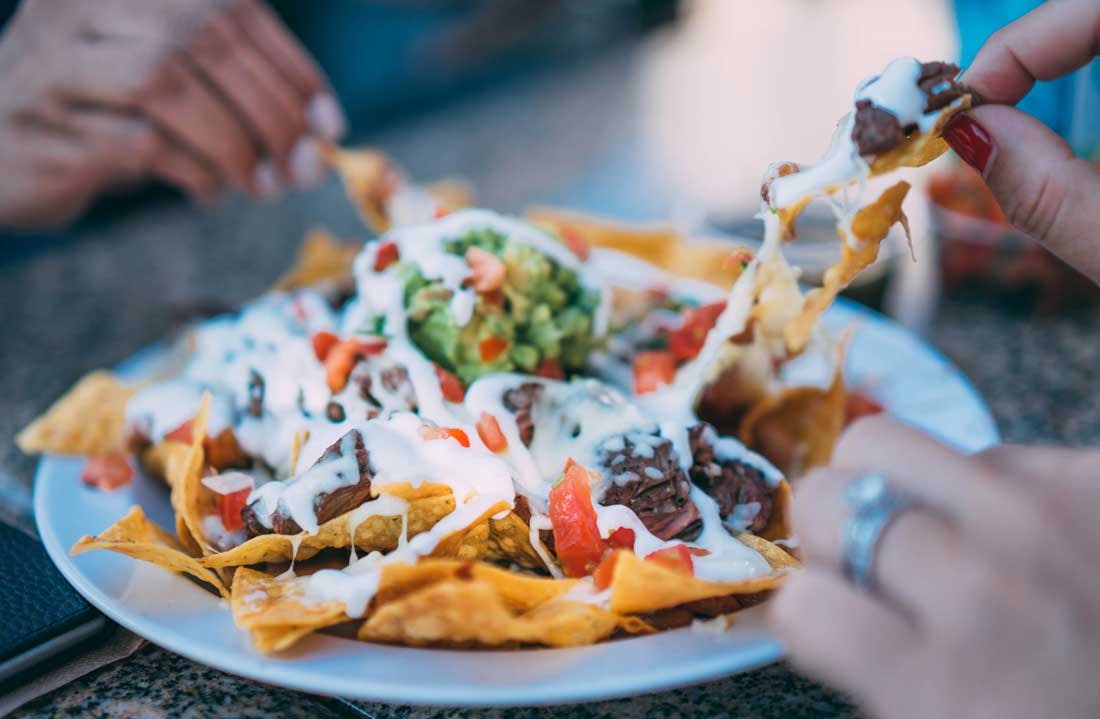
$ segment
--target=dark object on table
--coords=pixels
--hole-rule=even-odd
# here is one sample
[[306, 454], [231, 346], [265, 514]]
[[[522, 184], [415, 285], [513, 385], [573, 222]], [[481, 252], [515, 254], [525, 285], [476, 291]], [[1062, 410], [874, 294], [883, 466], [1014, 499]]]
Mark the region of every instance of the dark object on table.
[[42, 671], [67, 653], [97, 635], [107, 624], [106, 619], [79, 595], [53, 565], [41, 544], [19, 529], [0, 523], [0, 575], [3, 579], [5, 589], [0, 594], [0, 691], [25, 679], [32, 673]]

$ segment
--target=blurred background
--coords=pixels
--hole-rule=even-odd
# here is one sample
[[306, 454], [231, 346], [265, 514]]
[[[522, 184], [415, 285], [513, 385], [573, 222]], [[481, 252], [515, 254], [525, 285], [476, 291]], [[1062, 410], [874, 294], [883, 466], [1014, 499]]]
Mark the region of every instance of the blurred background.
[[[901, 54], [966, 63], [992, 31], [1038, 5], [1037, 0], [511, 0], [276, 0], [271, 4], [322, 65], [349, 116], [349, 142], [382, 148], [419, 180], [461, 175], [475, 187], [481, 206], [516, 213], [533, 204], [561, 206], [632, 221], [671, 224], [690, 235], [750, 245], [760, 234], [756, 214], [761, 173], [774, 160], [814, 161], [825, 149], [837, 120], [849, 109], [855, 84]], [[0, 375], [8, 410], [0, 419], [0, 435], [9, 437], [86, 369], [114, 364], [165, 335], [167, 327], [198, 312], [233, 307], [264, 290], [288, 265], [306, 229], [320, 224], [348, 240], [368, 236], [334, 177], [315, 189], [262, 203], [231, 193], [209, 208], [194, 207], [169, 189], [150, 187], [101, 201], [72, 228], [54, 233], [0, 237]], [[1083, 441], [1090, 436], [1080, 387], [1095, 361], [1095, 288], [1009, 227], [979, 178], [948, 156], [909, 177], [917, 189], [907, 201], [917, 262], [897, 237], [875, 271], [849, 293], [931, 338], [976, 378], [1008, 435]], [[1064, 135], [1081, 155], [1100, 160], [1100, 67], [1096, 63], [1075, 76], [1038, 86], [1022, 105]], [[810, 282], [837, 252], [832, 216], [809, 212], [792, 256]], [[0, 506], [20, 515], [29, 504], [32, 463], [6, 441], [0, 448]], [[1020, 357], [1076, 337], [1089, 340], [1051, 365], [1022, 365]]]

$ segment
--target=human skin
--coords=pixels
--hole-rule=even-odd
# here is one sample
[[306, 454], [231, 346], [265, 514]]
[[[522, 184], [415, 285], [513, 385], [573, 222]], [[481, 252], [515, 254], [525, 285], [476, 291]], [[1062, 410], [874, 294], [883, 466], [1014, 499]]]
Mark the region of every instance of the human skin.
[[287, 186], [305, 187], [321, 178], [320, 142], [337, 139], [344, 131], [344, 115], [313, 60], [260, 0], [25, 0], [0, 40], [0, 159], [6, 171], [0, 186], [0, 227], [35, 228], [64, 225], [77, 216], [96, 196], [115, 186], [156, 178], [178, 187], [198, 201], [212, 202], [225, 187], [235, 187], [259, 198], [271, 197]]

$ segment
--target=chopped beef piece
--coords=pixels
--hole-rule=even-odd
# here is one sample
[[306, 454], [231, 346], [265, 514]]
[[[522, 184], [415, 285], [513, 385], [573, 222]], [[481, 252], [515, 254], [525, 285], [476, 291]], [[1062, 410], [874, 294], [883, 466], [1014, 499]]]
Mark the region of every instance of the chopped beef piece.
[[342, 405], [334, 400], [330, 400], [326, 407], [326, 417], [331, 421], [335, 423], [343, 422], [347, 416]]
[[[362, 436], [358, 430], [351, 430], [348, 434], [352, 435], [354, 440], [354, 451], [358, 469], [358, 481], [354, 484], [341, 487], [333, 491], [320, 494], [313, 500], [318, 524], [322, 524], [359, 506], [370, 498], [371, 482], [372, 474], [369, 465], [369, 455]], [[272, 528], [267, 528], [260, 522], [253, 505], [247, 505], [241, 512], [242, 519], [250, 537], [273, 532], [277, 534], [296, 534], [302, 531], [300, 526], [291, 518], [283, 513], [281, 508], [272, 513], [271, 520]], [[342, 445], [346, 435], [329, 446], [313, 466], [319, 465], [341, 458], [343, 454]]]
[[675, 538], [687, 541], [697, 538], [702, 529], [702, 522], [697, 508], [690, 498], [690, 483], [679, 462], [670, 440], [654, 435], [628, 435], [604, 440], [598, 449], [600, 464], [608, 480], [608, 486], [600, 500], [601, 505], [622, 504], [631, 509], [654, 535], [665, 541]]
[[927, 97], [925, 109], [926, 113], [938, 111], [950, 104], [960, 97], [966, 94], [971, 94], [976, 103], [977, 96], [972, 89], [955, 81], [961, 69], [953, 63], [937, 62], [922, 63], [921, 73], [917, 84]]
[[409, 383], [409, 377], [407, 369], [401, 365], [396, 365], [382, 370], [380, 376], [383, 385], [386, 390], [390, 392], [397, 392], [399, 388]]
[[899, 145], [905, 138], [905, 133], [896, 116], [892, 113], [876, 106], [868, 100], [861, 100], [856, 103], [856, 116], [851, 138], [857, 146], [861, 155], [876, 155], [884, 153]]
[[693, 463], [688, 473], [692, 482], [717, 501], [720, 514], [724, 520], [732, 514], [736, 506], [757, 503], [760, 509], [744, 529], [754, 533], [761, 531], [767, 526], [774, 509], [774, 500], [772, 492], [762, 471], [740, 460], [717, 458], [711, 441], [707, 439], [708, 430], [713, 431], [709, 424], [700, 423], [689, 429], [689, 442], [693, 457]]
[[[915, 124], [903, 128], [896, 116], [888, 110], [876, 106], [868, 100], [861, 100], [856, 102], [856, 114], [852, 137], [861, 155], [878, 155], [893, 149], [918, 129]], [[963, 95], [970, 94], [975, 105], [981, 100], [972, 89], [956, 81], [960, 69], [956, 64], [940, 62], [922, 63], [917, 85], [926, 96], [925, 113], [938, 112]]]
[[534, 435], [534, 426], [531, 414], [534, 405], [542, 395], [545, 387], [540, 383], [528, 382], [508, 390], [503, 394], [502, 401], [505, 408], [514, 414], [520, 439], [525, 446], [530, 446]]
[[263, 409], [265, 394], [265, 382], [263, 377], [255, 369], [250, 369], [247, 387], [248, 395], [247, 413], [253, 417], [261, 417], [263, 414]]

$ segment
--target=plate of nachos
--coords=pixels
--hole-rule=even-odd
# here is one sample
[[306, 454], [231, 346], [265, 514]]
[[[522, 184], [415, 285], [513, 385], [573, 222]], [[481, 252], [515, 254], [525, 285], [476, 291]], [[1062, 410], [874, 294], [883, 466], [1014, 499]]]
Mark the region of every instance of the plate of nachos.
[[[904, 224], [905, 181], [863, 200], [894, 168], [923, 165], [946, 150], [938, 133], [948, 118], [974, 101], [949, 65], [901, 59], [861, 85], [824, 158], [816, 164], [777, 163], [767, 171], [761, 195], [766, 238], [757, 252], [543, 207], [516, 218], [472, 207], [471, 189], [455, 182], [417, 184], [378, 151], [331, 148], [328, 154], [372, 236], [364, 242], [342, 242], [319, 230], [306, 238], [295, 264], [272, 290], [233, 313], [208, 319], [115, 369], [89, 373], [16, 438], [23, 451], [43, 454], [35, 485], [35, 513], [43, 543], [69, 582], [109, 617], [163, 647], [230, 672], [301, 690], [380, 701], [456, 705], [517, 705], [589, 700], [659, 690], [755, 667], [781, 657], [783, 649], [760, 622], [761, 605], [799, 566], [797, 532], [787, 510], [800, 476], [828, 459], [844, 425], [867, 413], [887, 411], [972, 451], [996, 442], [997, 432], [981, 399], [949, 363], [903, 329], [836, 296], [866, 266], [894, 224]], [[806, 291], [783, 255], [801, 209], [818, 198], [834, 206], [843, 252], [819, 288]]]

